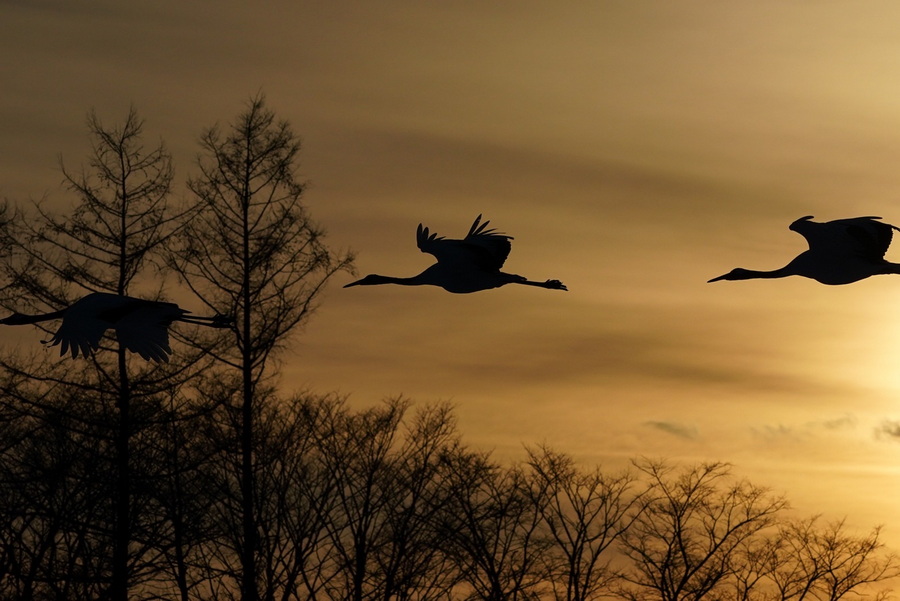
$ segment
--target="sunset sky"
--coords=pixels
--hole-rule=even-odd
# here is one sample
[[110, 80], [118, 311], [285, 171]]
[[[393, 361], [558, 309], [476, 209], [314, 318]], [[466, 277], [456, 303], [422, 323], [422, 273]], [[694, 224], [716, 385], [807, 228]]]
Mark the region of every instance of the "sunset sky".
[[[361, 408], [400, 394], [420, 402], [452, 401], [467, 443], [518, 457], [524, 444], [545, 443], [591, 464], [618, 466], [638, 455], [733, 462], [739, 474], [785, 493], [802, 514], [823, 513], [865, 528], [884, 523], [886, 540], [900, 549], [900, 277], [882, 276], [848, 286], [829, 287], [803, 279], [705, 283], [736, 266], [774, 270], [807, 247], [787, 225], [805, 214], [823, 220], [873, 214], [900, 225], [900, 5], [894, 2], [583, 1], [317, 2], [1, 0], [0, 196], [21, 202], [45, 196], [63, 211], [74, 199], [60, 187], [59, 157], [77, 166], [89, 152], [85, 116], [93, 108], [105, 123], [120, 123], [133, 103], [144, 120], [148, 145], [163, 139], [176, 159], [176, 199], [184, 196], [203, 128], [232, 120], [258, 91], [303, 139], [300, 173], [310, 183], [304, 199], [334, 248], [356, 251], [358, 274], [415, 275], [433, 260], [414, 246], [418, 222], [447, 237], [462, 237], [478, 213], [515, 238], [505, 270], [535, 279], [561, 279], [570, 292], [515, 286], [460, 297], [435, 288], [391, 286], [340, 288], [354, 277], [342, 273], [327, 290], [320, 310], [283, 360], [285, 390], [337, 391]], [[887, 257], [900, 262], [900, 239]]]

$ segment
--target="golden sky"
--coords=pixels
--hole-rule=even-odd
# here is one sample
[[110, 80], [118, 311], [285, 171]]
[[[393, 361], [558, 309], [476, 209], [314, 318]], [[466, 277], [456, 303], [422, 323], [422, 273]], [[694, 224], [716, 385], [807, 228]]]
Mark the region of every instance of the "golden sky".
[[59, 187], [58, 155], [76, 166], [87, 153], [85, 114], [92, 108], [109, 124], [122, 119], [132, 103], [146, 120], [147, 142], [164, 139], [175, 157], [179, 189], [193, 171], [201, 129], [231, 120], [259, 90], [303, 138], [301, 173], [310, 183], [305, 200], [334, 247], [355, 249], [359, 274], [413, 275], [431, 263], [414, 245], [418, 222], [447, 237], [461, 237], [479, 212], [516, 240], [505, 270], [535, 279], [557, 278], [568, 284], [569, 293], [517, 286], [460, 297], [437, 289], [388, 286], [342, 289], [348, 275], [329, 288], [320, 311], [283, 361], [286, 388], [343, 392], [361, 407], [401, 393], [420, 402], [453, 401], [467, 442], [516, 456], [522, 445], [543, 442], [591, 463], [613, 464], [640, 455], [732, 461], [742, 475], [786, 493], [800, 512], [843, 516], [863, 528], [884, 522], [888, 541], [900, 548], [900, 439], [880, 430], [900, 419], [900, 278], [883, 276], [840, 288], [800, 279], [705, 283], [736, 266], [774, 270], [806, 247], [787, 225], [807, 213], [823, 220], [873, 214], [900, 225], [900, 6], [893, 2], [593, 1], [301, 2], [297, 1], [0, 1], [3, 92], [0, 96], [0, 195], [19, 200], [46, 195], [61, 208], [72, 200]]

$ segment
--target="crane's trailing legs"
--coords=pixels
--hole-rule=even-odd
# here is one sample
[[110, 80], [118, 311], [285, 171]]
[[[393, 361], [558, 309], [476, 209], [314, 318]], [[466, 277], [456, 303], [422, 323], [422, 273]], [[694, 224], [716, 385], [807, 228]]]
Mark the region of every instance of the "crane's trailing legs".
[[550, 289], [562, 290], [567, 291], [567, 287], [559, 280], [547, 280], [543, 282], [535, 281], [531, 281], [523, 278], [521, 281], [513, 282], [514, 283], [539, 287]]
[[233, 326], [236, 320], [233, 317], [220, 314], [208, 317], [204, 316], [184, 315], [177, 321], [198, 325], [202, 325], [213, 328], [229, 328]]

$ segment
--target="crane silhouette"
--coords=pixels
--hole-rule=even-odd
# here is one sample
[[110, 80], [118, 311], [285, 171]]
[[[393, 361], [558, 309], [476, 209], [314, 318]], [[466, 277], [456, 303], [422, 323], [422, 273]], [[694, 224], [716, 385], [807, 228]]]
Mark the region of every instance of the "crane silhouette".
[[109, 293], [90, 293], [64, 309], [46, 314], [32, 315], [14, 313], [0, 321], [1, 325], [27, 325], [62, 318], [62, 323], [51, 339], [42, 343], [52, 346], [60, 345], [60, 356], [64, 356], [71, 348], [72, 358], [77, 358], [79, 353], [86, 357], [98, 349], [102, 337], [109, 328], [115, 329], [117, 339], [123, 347], [149, 361], [167, 362], [171, 353], [168, 338], [168, 327], [174, 322], [184, 322], [216, 328], [226, 328], [232, 325], [233, 319], [220, 315], [212, 317], [194, 316], [188, 311], [173, 303], [140, 299]]
[[434, 285], [453, 293], [468, 293], [500, 287], [507, 284], [521, 284], [559, 290], [568, 290], [560, 280], [531, 281], [522, 276], [499, 271], [510, 253], [512, 237], [488, 228], [489, 220], [482, 223], [480, 214], [475, 220], [465, 238], [461, 240], [441, 238], [419, 223], [417, 230], [417, 246], [423, 252], [434, 256], [438, 261], [414, 277], [396, 277], [371, 274], [359, 280], [346, 284], [344, 288], [361, 285], [395, 284], [411, 286], [420, 285]]
[[810, 247], [782, 268], [770, 271], [760, 271], [738, 268], [708, 281], [713, 282], [721, 280], [742, 280], [760, 278], [779, 278], [796, 275], [809, 278], [828, 285], [839, 285], [851, 283], [879, 274], [900, 274], [900, 265], [885, 260], [884, 256], [892, 240], [893, 230], [900, 230], [895, 226], [878, 221], [879, 217], [870, 216], [842, 219], [822, 223], [811, 221], [812, 216], [805, 216], [791, 223], [790, 229], [803, 235]]

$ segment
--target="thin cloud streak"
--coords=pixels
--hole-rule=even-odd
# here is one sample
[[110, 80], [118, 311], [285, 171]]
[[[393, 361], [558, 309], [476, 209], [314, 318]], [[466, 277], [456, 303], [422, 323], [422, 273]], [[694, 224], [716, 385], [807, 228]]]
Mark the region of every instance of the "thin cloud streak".
[[688, 440], [694, 440], [698, 438], [698, 432], [696, 427], [675, 422], [663, 421], [651, 421], [644, 422], [644, 425], [674, 436]]
[[894, 441], [900, 441], [900, 420], [886, 419], [876, 428], [875, 433], [876, 438]]

